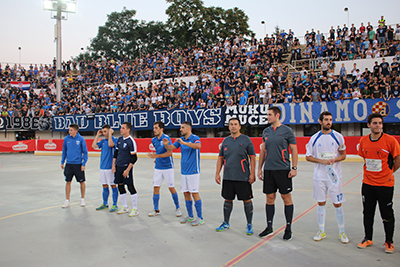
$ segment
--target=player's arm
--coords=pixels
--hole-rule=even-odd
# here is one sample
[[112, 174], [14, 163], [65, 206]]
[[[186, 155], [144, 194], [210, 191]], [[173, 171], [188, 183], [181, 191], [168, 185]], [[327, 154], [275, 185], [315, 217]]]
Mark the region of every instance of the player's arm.
[[83, 140], [81, 143], [83, 158], [82, 166], [81, 167], [81, 171], [85, 171], [85, 167], [88, 160], [88, 151], [87, 146], [85, 141]]
[[137, 160], [137, 153], [135, 152], [131, 152], [131, 159], [129, 164], [123, 173], [123, 177], [127, 178], [131, 169], [132, 169], [134, 165]]
[[251, 155], [250, 158], [250, 173], [249, 180], [250, 184], [253, 184], [254, 183], [256, 179], [255, 178], [256, 159], [255, 155]]
[[193, 149], [199, 149], [201, 148], [201, 144], [200, 142], [192, 143], [182, 141], [182, 139], [180, 138], [176, 140], [178, 141], [177, 142], [181, 144], [181, 145], [185, 145]]
[[112, 165], [112, 172], [115, 173], [116, 169], [115, 169], [117, 157], [118, 157], [118, 150], [117, 148], [114, 152], [113, 160]]
[[217, 184], [221, 184], [221, 178], [220, 174], [223, 164], [223, 156], [219, 156], [217, 160], [217, 161], [216, 169], [215, 180]]
[[393, 173], [397, 171], [399, 169], [400, 165], [400, 155], [399, 155], [394, 158]]
[[67, 147], [65, 139], [64, 139], [62, 152], [61, 165], [61, 169], [64, 169], [64, 164], [66, 159], [67, 151]]
[[[292, 158], [292, 167], [297, 167], [298, 161], [298, 154], [297, 145], [295, 144], [289, 144], [290, 150], [291, 150]], [[289, 174], [289, 178], [292, 178], [296, 176], [297, 174], [297, 170], [291, 169]]]
[[98, 130], [94, 139], [93, 144], [92, 142], [92, 147], [93, 149], [97, 149], [99, 148], [97, 144], [98, 142], [98, 140], [100, 136], [102, 133], [102, 131], [100, 130]]
[[263, 173], [262, 168], [264, 163], [265, 157], [265, 143], [264, 141], [261, 145], [259, 157], [258, 174], [258, 178], [261, 180], [263, 180]]
[[166, 138], [163, 139], [163, 144], [165, 148], [169, 151], [171, 151], [175, 149], [177, 149], [177, 147], [176, 147], [172, 144], [170, 144], [169, 140]]
[[114, 141], [112, 137], [113, 137], [113, 134], [114, 130], [112, 129], [111, 128], [108, 132], [108, 143], [109, 147], [115, 147], [115, 145]]
[[147, 154], [148, 157], [154, 159], [159, 158], [163, 158], [172, 156], [172, 150], [166, 150], [168, 151], [162, 154], [157, 154], [153, 152]]

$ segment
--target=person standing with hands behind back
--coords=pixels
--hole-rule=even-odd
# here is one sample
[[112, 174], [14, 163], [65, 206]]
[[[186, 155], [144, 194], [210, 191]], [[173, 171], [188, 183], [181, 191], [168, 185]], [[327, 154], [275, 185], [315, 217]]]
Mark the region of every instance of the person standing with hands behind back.
[[[275, 201], [278, 188], [285, 206], [284, 210], [286, 221], [286, 228], [284, 233], [283, 240], [287, 241], [292, 239], [292, 235], [291, 226], [294, 212], [294, 208], [291, 196], [291, 192], [293, 188], [291, 179], [297, 175], [297, 171], [298, 155], [296, 139], [292, 129], [286, 125], [282, 125], [280, 121], [281, 111], [279, 107], [273, 106], [268, 108], [267, 117], [268, 121], [271, 125], [264, 130], [262, 136], [263, 142], [260, 151], [258, 171], [258, 178], [263, 181], [263, 191], [266, 195], [266, 208], [267, 226], [265, 230], [259, 234], [259, 237], [266, 237], [273, 234], [273, 219], [275, 212]], [[291, 150], [293, 165], [290, 164], [289, 149]], [[264, 170], [261, 168], [264, 164]]]
[[[81, 197], [80, 205], [83, 207], [85, 206], [85, 192], [86, 188], [85, 181], [85, 167], [88, 159], [88, 155], [87, 146], [84, 138], [78, 133], [79, 127], [77, 124], [71, 124], [69, 127], [69, 134], [64, 138], [62, 154], [61, 165], [61, 169], [63, 169], [66, 183], [65, 191], [66, 193], [66, 199], [61, 208], [66, 208], [70, 206], [70, 202], [71, 182], [74, 175], [76, 180], [76, 181], [80, 183]], [[65, 161], [66, 161], [66, 165], [64, 166]]]
[[223, 207], [224, 221], [215, 231], [220, 232], [230, 228], [229, 220], [233, 207], [233, 201], [237, 195], [238, 200], [243, 200], [244, 207], [247, 223], [247, 228], [246, 235], [253, 235], [252, 219], [253, 215], [253, 204], [251, 199], [253, 198], [252, 187], [251, 185], [255, 182], [255, 169], [256, 163], [254, 146], [249, 137], [240, 133], [241, 126], [238, 118], [231, 118], [229, 121], [229, 129], [232, 134], [224, 139], [221, 146], [217, 163], [215, 179], [217, 184], [221, 184], [221, 178], [220, 173], [223, 165], [224, 166], [224, 170], [221, 195], [225, 199]]

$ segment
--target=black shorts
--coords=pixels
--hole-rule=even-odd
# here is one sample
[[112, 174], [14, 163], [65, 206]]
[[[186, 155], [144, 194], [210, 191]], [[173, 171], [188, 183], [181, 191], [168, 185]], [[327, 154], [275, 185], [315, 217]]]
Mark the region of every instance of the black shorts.
[[244, 201], [249, 200], [253, 198], [252, 188], [251, 184], [247, 181], [241, 181], [223, 180], [222, 187], [221, 195], [224, 199], [229, 200], [234, 200], [236, 195], [238, 200], [242, 200]]
[[267, 194], [276, 193], [278, 188], [281, 195], [282, 194], [286, 194], [290, 193], [293, 189], [292, 182], [292, 178], [288, 178], [288, 177], [290, 170], [264, 170], [263, 189], [263, 193]]
[[75, 177], [77, 182], [82, 183], [80, 182], [85, 182], [85, 173], [81, 169], [82, 164], [69, 164], [67, 163], [64, 168], [64, 174], [66, 183], [67, 182], [71, 182], [73, 177], [74, 175]]
[[130, 185], [131, 183], [133, 186], [133, 168], [129, 171], [129, 175], [125, 178], [124, 176], [123, 178], [123, 172], [127, 169], [127, 165], [126, 167], [122, 167], [116, 166], [115, 176], [114, 183], [117, 184], [126, 184]]

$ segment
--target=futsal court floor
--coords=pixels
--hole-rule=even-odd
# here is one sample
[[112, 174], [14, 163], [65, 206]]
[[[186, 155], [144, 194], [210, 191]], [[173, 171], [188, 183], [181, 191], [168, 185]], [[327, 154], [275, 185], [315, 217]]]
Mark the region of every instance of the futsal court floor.
[[[285, 225], [282, 200], [277, 197], [274, 224], [275, 234], [263, 240], [257, 236], [265, 227], [265, 197], [261, 190], [262, 182], [258, 180], [253, 186], [254, 198], [254, 215], [253, 219], [254, 235], [247, 237], [243, 202], [234, 201], [234, 209], [231, 216], [230, 229], [223, 232], [216, 232], [215, 228], [221, 224], [223, 218], [222, 211], [223, 200], [220, 195], [220, 187], [214, 181], [216, 160], [201, 159], [201, 172], [200, 195], [202, 199], [205, 224], [196, 227], [186, 224], [180, 224], [180, 218], [175, 217], [173, 202], [165, 183], [161, 186], [160, 215], [151, 218], [146, 215], [152, 210], [152, 180], [154, 160], [140, 157], [134, 167], [135, 186], [138, 192], [138, 204], [139, 216], [133, 217], [95, 210], [102, 202], [102, 188], [98, 180], [100, 157], [90, 157], [86, 169], [87, 186], [86, 207], [79, 206], [80, 195], [79, 184], [74, 181], [72, 185], [71, 207], [63, 209], [65, 181], [60, 166], [60, 156], [36, 156], [32, 154], [0, 154], [0, 266], [172, 266], [176, 267], [199, 266], [382, 266], [400, 266], [400, 234], [395, 233], [394, 244], [396, 250], [394, 254], [385, 254], [383, 228], [378, 208], [376, 214], [374, 240], [373, 246], [366, 249], [358, 249], [357, 245], [363, 238], [361, 191], [362, 162], [342, 162], [343, 171], [345, 226], [350, 243], [344, 245], [339, 241], [335, 213], [332, 203], [327, 202], [326, 230], [327, 238], [319, 242], [312, 241], [318, 229], [316, 217], [316, 204], [312, 196], [313, 163], [299, 161], [298, 174], [294, 179], [293, 199], [295, 210], [293, 226], [293, 239], [286, 242], [282, 240]], [[180, 159], [175, 159], [175, 180], [184, 217], [186, 213], [183, 196], [180, 192]], [[396, 216], [400, 210], [400, 188], [397, 182], [395, 188], [394, 207]], [[400, 176], [398, 172], [395, 177], [399, 182]]]

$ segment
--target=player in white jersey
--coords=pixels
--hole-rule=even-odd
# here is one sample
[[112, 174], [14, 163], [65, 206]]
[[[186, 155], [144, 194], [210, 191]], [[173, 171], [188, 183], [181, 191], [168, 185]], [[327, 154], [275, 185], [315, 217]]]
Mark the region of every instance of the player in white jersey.
[[326, 238], [325, 229], [325, 219], [326, 213], [325, 208], [327, 192], [334, 206], [339, 229], [339, 238], [341, 242], [347, 244], [349, 240], [344, 230], [344, 213], [342, 204], [345, 200], [343, 194], [341, 179], [342, 178], [341, 163], [339, 162], [346, 158], [346, 148], [343, 136], [339, 133], [331, 129], [332, 125], [332, 114], [327, 111], [320, 113], [319, 122], [321, 125], [321, 130], [312, 136], [307, 146], [306, 159], [307, 161], [315, 163], [313, 179], [314, 181], [314, 197], [318, 203], [317, 213], [319, 229], [313, 240], [318, 241]]

